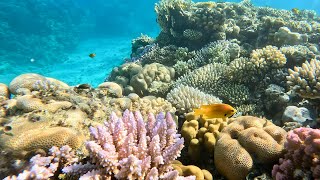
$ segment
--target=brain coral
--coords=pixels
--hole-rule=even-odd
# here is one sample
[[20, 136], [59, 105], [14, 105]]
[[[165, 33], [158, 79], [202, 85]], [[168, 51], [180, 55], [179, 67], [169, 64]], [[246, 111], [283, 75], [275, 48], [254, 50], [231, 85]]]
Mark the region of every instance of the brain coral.
[[33, 87], [35, 83], [37, 83], [39, 81], [45, 81], [46, 79], [45, 77], [38, 74], [30, 73], [26, 73], [28, 74], [23, 74], [16, 77], [10, 82], [9, 88], [11, 93], [16, 94], [18, 89], [23, 88], [30, 89], [28, 90], [33, 90], [34, 87]]
[[171, 81], [173, 80], [175, 73], [173, 68], [164, 66], [164, 65], [157, 63], [153, 63], [151, 64], [145, 65], [142, 70], [131, 78], [130, 84], [134, 89], [137, 94], [142, 95], [150, 95], [148, 94], [157, 95], [164, 95], [168, 90], [171, 85]]
[[8, 86], [2, 83], [0, 83], [0, 97], [3, 97], [4, 99], [8, 99], [10, 95], [9, 89]]
[[306, 62], [302, 64], [302, 67], [294, 67], [294, 69], [289, 69], [289, 76], [287, 76], [287, 83], [293, 91], [294, 91], [302, 97], [306, 98], [315, 99], [319, 99], [320, 97], [320, 61], [316, 59], [312, 59], [310, 62], [306, 61]]
[[199, 90], [195, 88], [183, 85], [181, 85], [173, 89], [167, 94], [167, 98], [166, 99], [175, 106], [180, 113], [189, 112], [193, 110], [194, 108], [198, 108], [202, 105], [205, 104], [222, 103], [222, 101], [218, 98], [214, 96], [204, 93]]
[[23, 156], [29, 153], [41, 152], [45, 152], [53, 146], [57, 146], [59, 147], [64, 145], [68, 145], [73, 148], [78, 148], [82, 145], [84, 141], [84, 137], [76, 131], [72, 129], [65, 127], [59, 127], [37, 128], [32, 128], [32, 126], [28, 127], [32, 129], [21, 128], [25, 131], [17, 132], [22, 129], [17, 128], [17, 130], [13, 132], [13, 137], [2, 137], [7, 141], [3, 141], [5, 149], [14, 153], [17, 157]]
[[229, 123], [222, 131], [216, 145], [214, 153], [214, 160], [217, 170], [226, 177], [231, 180], [244, 179], [252, 168], [254, 162], [264, 163], [264, 164], [276, 162], [282, 154], [284, 149], [284, 144], [286, 136], [286, 131], [267, 120], [251, 116], [243, 116], [231, 119], [228, 123]]

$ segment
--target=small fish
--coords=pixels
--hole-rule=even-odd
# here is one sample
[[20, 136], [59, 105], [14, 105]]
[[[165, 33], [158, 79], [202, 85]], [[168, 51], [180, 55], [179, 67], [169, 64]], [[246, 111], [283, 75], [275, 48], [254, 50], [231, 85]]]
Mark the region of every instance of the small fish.
[[196, 116], [201, 115], [202, 115], [202, 117], [206, 119], [215, 118], [224, 118], [229, 117], [229, 118], [233, 116], [237, 111], [231, 106], [227, 104], [211, 104], [209, 105], [200, 105], [202, 106], [198, 109], [194, 109], [195, 114]]
[[297, 8], [294, 8], [291, 10], [293, 14], [298, 15], [300, 12], [301, 11]]
[[96, 53], [93, 53], [89, 54], [90, 59], [91, 58], [94, 58], [96, 55]]

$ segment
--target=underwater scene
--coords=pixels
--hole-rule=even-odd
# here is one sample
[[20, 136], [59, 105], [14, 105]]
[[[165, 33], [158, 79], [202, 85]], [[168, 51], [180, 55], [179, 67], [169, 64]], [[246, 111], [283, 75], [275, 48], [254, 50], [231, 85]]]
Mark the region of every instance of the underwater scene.
[[0, 3], [0, 179], [15, 180], [177, 180], [320, 180], [320, 0], [236, 0], [232, 1], [150, 0], [145, 1], [113, 0], [8, 0]]

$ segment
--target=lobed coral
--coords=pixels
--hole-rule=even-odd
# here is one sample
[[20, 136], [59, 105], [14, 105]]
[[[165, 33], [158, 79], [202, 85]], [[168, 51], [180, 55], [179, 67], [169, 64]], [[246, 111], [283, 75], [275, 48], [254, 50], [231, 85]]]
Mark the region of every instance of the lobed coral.
[[181, 129], [181, 133], [185, 140], [186, 144], [188, 147], [188, 153], [191, 159], [195, 161], [200, 161], [204, 156], [201, 155], [205, 152], [208, 153], [208, 157], [212, 156], [215, 149], [216, 143], [221, 130], [227, 125], [227, 119], [216, 118], [210, 119], [205, 119], [201, 117], [194, 116], [194, 113], [188, 113], [186, 116], [186, 120], [183, 124]]
[[273, 166], [272, 175], [275, 179], [279, 180], [286, 179], [320, 179], [320, 163], [319, 159], [320, 151], [320, 129], [314, 129], [302, 127], [289, 131], [287, 137], [286, 136], [287, 142], [285, 143], [285, 147], [287, 151], [283, 158], [280, 157], [279, 164]]
[[252, 169], [254, 163], [272, 164], [273, 162], [277, 161], [284, 151], [284, 146], [286, 131], [267, 120], [251, 116], [241, 116], [236, 118], [230, 119], [227, 126], [223, 128], [216, 143], [214, 153], [214, 160], [217, 170], [224, 176], [231, 180], [236, 179], [244, 179]]
[[319, 99], [320, 97], [320, 83], [319, 79], [320, 75], [320, 61], [316, 59], [313, 59], [308, 62], [303, 63], [301, 67], [297, 67], [295, 66], [293, 70], [289, 68], [289, 76], [287, 76], [287, 83], [290, 88], [291, 89], [302, 97], [312, 99]]
[[174, 79], [174, 75], [175, 73], [173, 68], [164, 66], [164, 65], [157, 63], [153, 63], [145, 66], [143, 68], [140, 72], [132, 77], [130, 81], [130, 85], [133, 87], [134, 91], [135, 92], [140, 95], [158, 95], [163, 96], [169, 89], [171, 85], [171, 81]]

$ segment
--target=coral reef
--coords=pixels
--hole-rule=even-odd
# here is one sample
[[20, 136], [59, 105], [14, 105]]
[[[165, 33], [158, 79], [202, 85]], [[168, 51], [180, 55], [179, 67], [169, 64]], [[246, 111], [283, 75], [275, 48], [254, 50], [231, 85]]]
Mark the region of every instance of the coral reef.
[[319, 164], [320, 146], [320, 129], [314, 129], [302, 127], [289, 131], [287, 137], [287, 141], [285, 144], [286, 153], [282, 159], [281, 157], [278, 164], [273, 166], [272, 174], [273, 178], [278, 179], [320, 179], [320, 162]]

